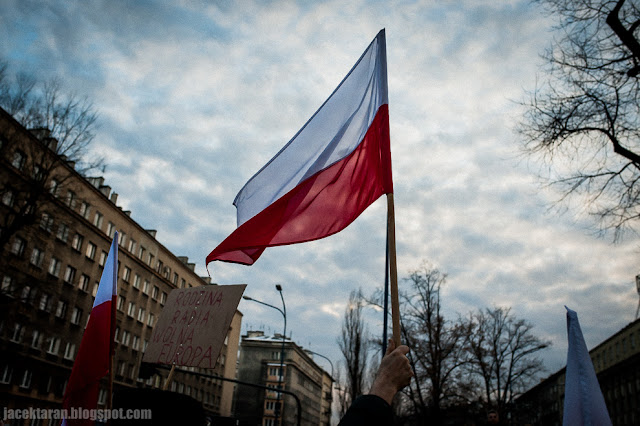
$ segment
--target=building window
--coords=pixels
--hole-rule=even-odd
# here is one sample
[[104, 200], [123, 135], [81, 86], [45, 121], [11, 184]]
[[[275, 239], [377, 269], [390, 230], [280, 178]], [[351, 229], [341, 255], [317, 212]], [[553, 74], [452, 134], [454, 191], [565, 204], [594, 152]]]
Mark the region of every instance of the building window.
[[136, 246], [136, 242], [134, 239], [130, 239], [128, 247], [129, 252], [133, 254], [134, 253], [135, 253]]
[[120, 247], [127, 247], [125, 246], [127, 235], [126, 237], [126, 233], [122, 232], [121, 232], [119, 236], [119, 243]]
[[274, 376], [280, 376], [280, 368], [278, 367], [270, 367], [269, 370], [269, 375]]
[[154, 256], [153, 254], [149, 253], [148, 256], [147, 262], [148, 266], [150, 266], [151, 267], [153, 262]]
[[64, 319], [67, 309], [68, 305], [66, 301], [59, 300], [57, 306], [56, 312], [55, 315], [56, 317]]
[[147, 324], [149, 327], [153, 327], [154, 323], [154, 315], [153, 313], [149, 313], [148, 317]]
[[15, 237], [13, 243], [11, 247], [11, 251], [14, 255], [18, 256], [22, 256], [24, 252], [26, 246], [26, 242], [23, 238], [19, 237]]
[[159, 294], [159, 287], [154, 285], [152, 293], [152, 298], [156, 301]]
[[34, 329], [32, 335], [31, 343], [30, 346], [35, 349], [40, 349], [42, 337], [41, 333], [37, 330]]
[[68, 265], [65, 271], [64, 280], [66, 282], [70, 284], [74, 282], [75, 275], [77, 270], [69, 265]]
[[124, 297], [118, 296], [117, 306], [117, 310], [123, 312], [124, 308], [125, 301]]
[[175, 272], [174, 271], [172, 278], [172, 283], [177, 286], [178, 282], [178, 278], [179, 278], [177, 273]]
[[162, 292], [161, 298], [160, 302], [162, 306], [163, 305], [166, 303], [167, 297], [168, 296], [166, 292]]
[[79, 307], [74, 307], [70, 320], [72, 324], [79, 325], [81, 321], [83, 312], [83, 310], [78, 308]]
[[103, 250], [101, 253], [99, 261], [99, 266], [104, 267], [106, 263], [106, 260], [108, 256], [108, 253]]
[[83, 218], [88, 219], [89, 219], [90, 208], [90, 204], [88, 202], [84, 201], [81, 203], [80, 210], [80, 214]]
[[64, 353], [63, 357], [68, 360], [73, 360], [75, 353], [75, 344], [71, 343], [72, 342], [67, 342]]
[[64, 224], [60, 224], [58, 228], [58, 231], [56, 237], [59, 240], [66, 243], [68, 239], [69, 229], [68, 225]]
[[42, 215], [40, 223], [40, 228], [45, 231], [47, 232], [51, 232], [52, 231], [53, 223], [53, 217], [48, 213], [44, 212]]
[[30, 262], [35, 267], [39, 268], [41, 267], [44, 256], [44, 251], [39, 248], [34, 248], [31, 255]]
[[11, 338], [9, 339], [13, 342], [20, 343], [22, 340], [25, 330], [23, 325], [19, 323], [15, 323]]
[[31, 384], [32, 377], [32, 373], [30, 370], [26, 369], [25, 370], [22, 376], [20, 384], [20, 388], [26, 389], [30, 388]]
[[11, 163], [13, 167], [21, 171], [24, 166], [26, 159], [25, 153], [19, 150], [16, 150], [13, 155]]
[[103, 220], [103, 216], [100, 212], [96, 212], [95, 216], [94, 217], [93, 225], [100, 229], [102, 226]]
[[60, 260], [54, 257], [52, 257], [49, 266], [48, 273], [53, 276], [58, 277], [59, 275], [61, 264]]
[[145, 279], [143, 285], [142, 291], [143, 293], [148, 295], [150, 286], [150, 282], [149, 281]]
[[130, 279], [131, 270], [129, 267], [125, 266], [124, 268], [123, 277], [122, 276], [123, 281], [128, 283]]
[[49, 190], [50, 194], [57, 198], [58, 195], [60, 186], [60, 182], [55, 179], [52, 179]]
[[137, 289], [141, 288], [140, 287], [141, 277], [137, 274], [135, 274], [133, 282], [133, 287]]
[[88, 242], [86, 250], [86, 257], [90, 259], [90, 260], [94, 260], [97, 248], [96, 245], [91, 242]]
[[95, 298], [97, 294], [99, 286], [99, 282], [96, 281], [94, 284], [92, 291], [92, 296]]
[[80, 234], [76, 233], [73, 238], [72, 243], [71, 245], [73, 249], [79, 252], [81, 251], [83, 240], [84, 237]]
[[76, 195], [74, 191], [68, 190], [67, 193], [66, 202], [67, 206], [71, 208], [71, 209], [75, 208], [76, 199]]
[[9, 207], [13, 207], [13, 206], [15, 202], [15, 193], [12, 189], [8, 189], [3, 195], [2, 198], [2, 202], [5, 206]]
[[47, 353], [54, 355], [57, 355], [59, 351], [60, 339], [57, 337], [51, 337], [49, 341], [49, 345], [47, 349]]
[[23, 287], [21, 295], [21, 301], [25, 303], [30, 303], [31, 301], [31, 287], [27, 285]]
[[127, 346], [129, 345], [130, 337], [130, 332], [126, 330], [123, 330], [122, 333], [121, 345]]
[[109, 220], [107, 227], [107, 235], [111, 238], [113, 238], [116, 230], [115, 225], [111, 222]]
[[99, 392], [98, 400], [98, 404], [103, 405], [107, 404], [106, 403], [107, 395], [107, 391], [104, 389], [100, 389]]
[[185, 279], [181, 279], [180, 289], [181, 288], [186, 288], [186, 281]]
[[11, 381], [12, 376], [13, 368], [6, 364], [5, 364], [0, 375], [0, 383], [5, 384], [9, 384]]
[[51, 308], [52, 301], [50, 295], [46, 293], [42, 293], [40, 297], [39, 306], [38, 304], [39, 309], [46, 312], [50, 312]]
[[139, 336], [135, 335], [134, 334], [132, 341], [132, 349], [137, 351], [138, 349], [139, 351], [139, 342], [140, 340]]
[[134, 317], [135, 311], [135, 304], [132, 302], [130, 302], [128, 306], [128, 308], [127, 315], [130, 317]]
[[82, 274], [79, 280], [79, 289], [85, 292], [88, 292], [89, 285], [90, 281], [90, 277], [88, 275], [84, 274]]
[[144, 308], [140, 308], [139, 307], [138, 312], [137, 320], [141, 322], [144, 322], [146, 313]]
[[138, 254], [138, 258], [141, 260], [143, 260], [144, 256], [146, 250], [145, 247], [141, 246], [139, 248]]
[[11, 295], [15, 290], [15, 285], [12, 277], [7, 275], [5, 275], [2, 282], [2, 293], [4, 294]]

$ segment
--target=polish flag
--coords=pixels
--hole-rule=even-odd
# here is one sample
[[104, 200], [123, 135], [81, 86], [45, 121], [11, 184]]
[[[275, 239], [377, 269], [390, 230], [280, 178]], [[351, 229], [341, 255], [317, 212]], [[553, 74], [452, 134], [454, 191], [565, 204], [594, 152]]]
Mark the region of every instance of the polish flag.
[[[88, 323], [81, 342], [66, 389], [63, 401], [63, 406], [69, 414], [71, 409], [95, 409], [97, 404], [100, 380], [109, 373], [110, 365], [110, 356], [114, 351], [115, 312], [117, 292], [118, 250], [118, 235], [116, 231], [104, 268]], [[95, 424], [89, 419], [63, 419], [62, 426], [82, 426]]]
[[378, 34], [345, 78], [320, 108], [276, 156], [272, 159], [246, 183], [234, 200], [237, 211], [237, 229], [213, 250], [206, 258], [207, 264], [215, 260], [252, 265], [267, 247], [299, 243], [319, 239], [337, 233], [349, 225], [370, 205], [382, 195], [393, 192], [391, 165], [387, 83], [385, 29]]
[[563, 419], [563, 426], [579, 426], [586, 425], [603, 426], [612, 425], [607, 409], [603, 395], [600, 388], [592, 361], [585, 343], [578, 318], [577, 313], [565, 306], [567, 314], [568, 350], [565, 383], [565, 393]]

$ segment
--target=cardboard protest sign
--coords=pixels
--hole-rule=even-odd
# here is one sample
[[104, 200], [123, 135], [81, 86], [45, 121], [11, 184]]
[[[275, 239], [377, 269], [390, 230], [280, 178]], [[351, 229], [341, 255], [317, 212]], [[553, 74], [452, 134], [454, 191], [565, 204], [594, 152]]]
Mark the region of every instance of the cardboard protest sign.
[[206, 368], [214, 367], [231, 322], [245, 288], [246, 284], [221, 286], [215, 285], [173, 290], [169, 295], [168, 299], [152, 332], [151, 338], [143, 357], [144, 362]]

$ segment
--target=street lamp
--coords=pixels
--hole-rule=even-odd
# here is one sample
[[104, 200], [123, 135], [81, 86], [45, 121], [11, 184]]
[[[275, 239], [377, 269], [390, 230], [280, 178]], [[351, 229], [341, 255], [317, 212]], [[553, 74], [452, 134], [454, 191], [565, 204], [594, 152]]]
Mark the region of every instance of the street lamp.
[[[261, 304], [272, 308], [277, 310], [283, 315], [284, 323], [284, 329], [282, 337], [281, 351], [280, 356], [280, 360], [279, 383], [280, 389], [285, 389], [283, 378], [283, 367], [284, 353], [286, 334], [287, 317], [286, 316], [286, 307], [283, 296], [282, 291], [282, 287], [280, 284], [276, 284], [276, 289], [279, 293], [282, 301], [283, 309], [277, 307], [272, 305], [255, 299], [248, 296], [243, 296], [243, 299]], [[277, 397], [280, 403], [276, 405], [275, 420], [276, 426], [278, 423], [279, 417], [282, 401], [280, 401], [283, 395], [279, 392], [277, 392]]]
[[305, 349], [305, 351], [311, 354], [319, 356], [323, 358], [329, 362], [331, 369], [331, 376], [333, 379], [334, 375], [334, 370], [332, 362], [329, 358], [319, 353], [312, 351], [308, 349]]

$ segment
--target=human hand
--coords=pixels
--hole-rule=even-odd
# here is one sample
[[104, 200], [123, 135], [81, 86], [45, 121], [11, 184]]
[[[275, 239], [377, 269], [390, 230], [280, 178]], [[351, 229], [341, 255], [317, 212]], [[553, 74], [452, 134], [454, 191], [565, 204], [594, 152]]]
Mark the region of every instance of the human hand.
[[411, 378], [414, 374], [411, 368], [409, 360], [406, 356], [409, 351], [408, 346], [402, 345], [396, 348], [395, 342], [390, 338], [385, 355], [382, 360], [373, 384], [369, 393], [385, 399], [390, 405], [397, 392], [409, 384]]

